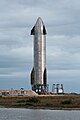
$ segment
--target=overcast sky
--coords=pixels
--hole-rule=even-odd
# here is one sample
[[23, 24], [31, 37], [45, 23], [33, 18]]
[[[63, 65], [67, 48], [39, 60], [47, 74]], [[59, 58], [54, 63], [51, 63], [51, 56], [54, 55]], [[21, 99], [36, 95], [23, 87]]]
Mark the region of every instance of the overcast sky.
[[30, 32], [36, 21], [38, 17], [41, 17], [44, 22], [45, 25], [47, 30], [47, 51], [46, 55], [47, 59], [48, 79], [48, 82], [50, 85], [54, 83], [63, 83], [64, 85], [65, 92], [76, 92], [80, 93], [80, 0], [0, 0], [0, 89], [12, 89], [10, 88], [18, 89], [22, 88], [22, 87], [26, 89], [31, 89], [30, 84], [30, 73], [33, 66], [33, 36], [30, 35]]

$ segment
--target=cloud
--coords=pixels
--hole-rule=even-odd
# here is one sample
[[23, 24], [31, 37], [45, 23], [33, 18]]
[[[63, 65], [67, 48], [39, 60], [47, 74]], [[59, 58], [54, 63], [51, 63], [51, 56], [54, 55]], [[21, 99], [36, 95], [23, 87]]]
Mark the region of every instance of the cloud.
[[[47, 59], [48, 75], [49, 83], [54, 83], [55, 81], [59, 83], [63, 82], [67, 89], [65, 88], [68, 91], [69, 88], [72, 88], [69, 90], [73, 91], [73, 87], [67, 87], [71, 85], [74, 86], [76, 80], [76, 84], [80, 84], [79, 80], [80, 76], [79, 74], [80, 70], [80, 18], [79, 14], [80, 10], [80, 4], [79, 0], [53, 0], [55, 1], [51, 0], [50, 1], [46, 0], [16, 0], [4, 0], [0, 1], [0, 87], [2, 90], [5, 86], [5, 88], [9, 88], [11, 87], [7, 87], [10, 85], [15, 88], [20, 88], [22, 83], [24, 87], [26, 83], [26, 88], [30, 89], [30, 73], [33, 66], [33, 38], [30, 34], [30, 32], [36, 21], [39, 16], [42, 17], [43, 20], [47, 30]], [[10, 84], [4, 85], [7, 80]], [[15, 80], [18, 85], [14, 84], [14, 80]], [[79, 89], [76, 89], [77, 92], [79, 92]], [[13, 85], [12, 85], [10, 81], [12, 81]], [[20, 84], [19, 82], [20, 79]]]

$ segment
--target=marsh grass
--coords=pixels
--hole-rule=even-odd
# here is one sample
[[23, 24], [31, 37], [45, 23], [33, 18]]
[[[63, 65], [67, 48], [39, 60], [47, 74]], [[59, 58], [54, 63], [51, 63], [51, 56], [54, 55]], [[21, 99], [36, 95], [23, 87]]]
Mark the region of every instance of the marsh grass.
[[59, 96], [61, 95], [57, 96], [35, 96], [33, 97], [29, 96], [31, 97], [26, 96], [26, 97], [23, 96], [19, 97], [21, 96], [13, 97], [7, 97], [9, 96], [5, 97], [0, 97], [0, 106], [3, 107], [10, 107], [25, 108], [41, 108], [48, 109], [46, 108], [55, 109], [53, 108], [57, 109], [72, 108], [80, 108], [80, 95], [73, 95], [69, 94], [71, 95], [65, 95]]

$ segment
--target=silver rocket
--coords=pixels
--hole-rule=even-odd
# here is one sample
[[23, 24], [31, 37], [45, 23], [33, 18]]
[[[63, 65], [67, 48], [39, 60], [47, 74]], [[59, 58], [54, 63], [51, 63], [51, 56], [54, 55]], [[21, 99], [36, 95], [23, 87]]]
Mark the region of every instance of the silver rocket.
[[39, 17], [36, 22], [35, 26], [33, 27], [31, 31], [31, 35], [35, 36], [34, 37], [34, 66], [31, 73], [31, 79], [32, 91], [33, 89], [36, 93], [37, 91], [40, 92], [46, 91], [47, 84], [47, 80], [46, 67], [46, 31], [45, 26], [41, 18]]

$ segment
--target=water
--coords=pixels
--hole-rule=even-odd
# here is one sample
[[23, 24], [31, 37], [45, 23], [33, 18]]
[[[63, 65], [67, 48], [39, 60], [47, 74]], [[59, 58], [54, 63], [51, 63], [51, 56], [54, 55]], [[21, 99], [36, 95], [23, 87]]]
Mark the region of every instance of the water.
[[22, 109], [8, 108], [9, 109], [5, 108], [0, 108], [0, 120], [80, 120], [80, 111], [75, 111], [77, 110], [73, 111], [65, 111], [61, 110], [63, 111], [57, 110], [36, 110], [26, 109]]

